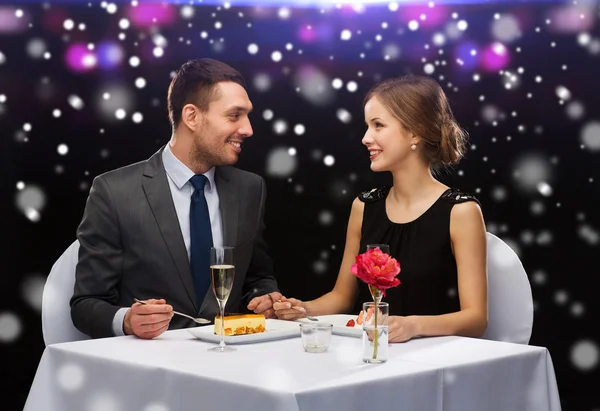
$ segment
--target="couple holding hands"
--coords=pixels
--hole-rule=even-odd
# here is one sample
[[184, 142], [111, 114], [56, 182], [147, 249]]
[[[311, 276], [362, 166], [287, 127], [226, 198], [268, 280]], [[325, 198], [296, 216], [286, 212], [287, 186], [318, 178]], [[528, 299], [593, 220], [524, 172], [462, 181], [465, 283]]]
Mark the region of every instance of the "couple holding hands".
[[[173, 132], [169, 142], [148, 159], [95, 177], [77, 233], [80, 247], [74, 292], [70, 302], [72, 322], [79, 330], [95, 339], [126, 334], [151, 339], [170, 329], [193, 327], [193, 321], [172, 314], [174, 309], [197, 317], [213, 318], [220, 310], [210, 287], [209, 251], [211, 246], [234, 246], [235, 279], [225, 312], [252, 311], [273, 318], [292, 320], [306, 316], [359, 312], [361, 302], [371, 300], [368, 288], [350, 272], [356, 256], [370, 244], [390, 244], [390, 255], [401, 263], [401, 286], [387, 290], [386, 301], [390, 303], [389, 342], [403, 342], [419, 336], [458, 335], [480, 337], [487, 327], [486, 241], [485, 226], [479, 203], [475, 197], [446, 186], [434, 178], [435, 169], [457, 163], [466, 151], [467, 134], [456, 122], [441, 86], [430, 77], [410, 76], [386, 80], [374, 86], [364, 98], [364, 112], [367, 129], [362, 141], [374, 172], [392, 172], [393, 184], [359, 194], [352, 204], [343, 257], [335, 286], [329, 293], [309, 302], [280, 294], [264, 238], [265, 181], [258, 175], [234, 168], [246, 138], [253, 136], [249, 115], [253, 108], [241, 73], [226, 64], [209, 58], [187, 61], [174, 75], [168, 90], [168, 110]], [[132, 303], [138, 297], [148, 304]]]

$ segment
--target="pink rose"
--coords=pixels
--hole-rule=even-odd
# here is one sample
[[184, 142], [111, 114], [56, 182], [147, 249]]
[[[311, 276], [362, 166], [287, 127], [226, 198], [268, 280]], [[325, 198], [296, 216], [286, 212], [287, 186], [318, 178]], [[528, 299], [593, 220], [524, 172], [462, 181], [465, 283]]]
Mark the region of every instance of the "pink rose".
[[358, 277], [364, 282], [383, 291], [384, 295], [386, 289], [400, 285], [400, 280], [396, 278], [400, 271], [400, 265], [396, 259], [378, 249], [372, 249], [364, 253], [356, 256], [356, 264], [353, 264], [351, 268], [352, 273]]

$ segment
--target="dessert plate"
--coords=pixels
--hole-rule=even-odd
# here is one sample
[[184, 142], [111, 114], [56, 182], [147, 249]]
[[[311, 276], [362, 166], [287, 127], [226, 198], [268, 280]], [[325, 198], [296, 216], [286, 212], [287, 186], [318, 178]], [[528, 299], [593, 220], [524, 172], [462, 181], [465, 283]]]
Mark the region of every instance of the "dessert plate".
[[[266, 319], [266, 331], [262, 333], [228, 336], [223, 337], [225, 344], [238, 344], [262, 342], [296, 337], [300, 337], [300, 331], [299, 324], [296, 322], [273, 319]], [[220, 343], [220, 335], [214, 334], [214, 325], [209, 325], [193, 328], [189, 328], [188, 332], [200, 340], [217, 343]]]
[[[361, 338], [363, 330], [362, 329], [362, 325], [355, 324], [354, 328], [346, 326], [347, 322], [352, 319], [352, 320], [356, 321], [358, 315], [338, 314], [335, 315], [330, 315], [316, 316], [319, 322], [325, 323], [329, 323], [333, 325], [332, 332], [333, 334], [338, 335]], [[299, 322], [307, 322], [302, 319], [299, 320]]]

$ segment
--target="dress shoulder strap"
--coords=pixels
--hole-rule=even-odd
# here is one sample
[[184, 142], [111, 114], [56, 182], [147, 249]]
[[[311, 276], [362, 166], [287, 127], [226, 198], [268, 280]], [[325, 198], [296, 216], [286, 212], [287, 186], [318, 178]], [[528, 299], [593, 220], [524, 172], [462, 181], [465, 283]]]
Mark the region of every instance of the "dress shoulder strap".
[[473, 195], [461, 191], [453, 188], [451, 188], [442, 194], [441, 199], [450, 203], [454, 204], [461, 203], [469, 201], [474, 201], [478, 204], [481, 205], [480, 201]]
[[359, 200], [365, 203], [374, 203], [385, 199], [391, 187], [386, 185], [381, 187], [361, 192], [358, 196]]

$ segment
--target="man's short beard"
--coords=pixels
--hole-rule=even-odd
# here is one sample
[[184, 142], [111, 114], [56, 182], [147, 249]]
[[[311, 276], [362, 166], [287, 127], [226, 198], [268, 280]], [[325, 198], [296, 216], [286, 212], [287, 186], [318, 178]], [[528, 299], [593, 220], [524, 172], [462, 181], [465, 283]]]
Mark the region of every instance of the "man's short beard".
[[190, 155], [191, 164], [196, 168], [202, 167], [210, 165], [211, 160], [210, 155], [207, 155], [206, 151], [201, 148], [196, 139], [194, 139], [192, 145]]
[[[214, 153], [202, 148], [202, 146], [198, 143], [205, 140], [201, 134], [193, 139], [190, 155], [190, 161], [193, 166], [197, 169], [205, 167], [209, 167], [209, 169], [214, 166], [228, 165], [229, 163], [223, 160], [222, 156], [218, 155], [222, 153]], [[204, 123], [202, 129], [205, 130], [207, 129], [206, 124], [208, 123]]]

